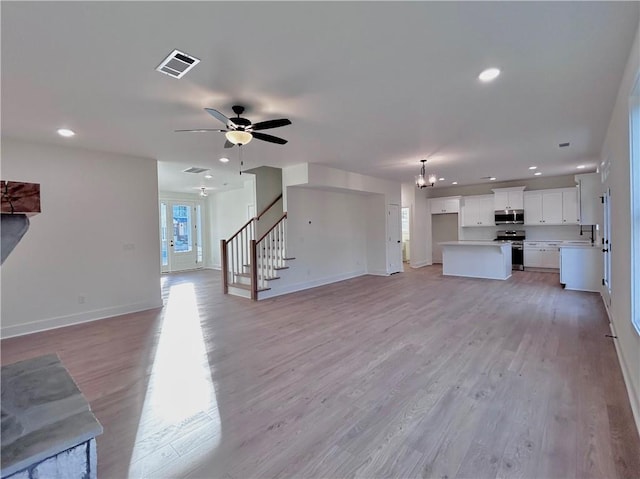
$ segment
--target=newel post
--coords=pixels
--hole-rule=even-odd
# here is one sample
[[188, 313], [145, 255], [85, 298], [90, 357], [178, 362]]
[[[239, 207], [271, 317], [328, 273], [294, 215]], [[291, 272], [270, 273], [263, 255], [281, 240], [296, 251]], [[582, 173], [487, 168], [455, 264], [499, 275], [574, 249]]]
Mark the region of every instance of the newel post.
[[228, 294], [228, 262], [227, 253], [226, 240], [222, 239], [220, 243], [221, 247], [221, 266], [222, 276], [223, 294]]
[[257, 262], [257, 255], [256, 240], [254, 238], [250, 242], [250, 265], [251, 287], [251, 300], [257, 300], [258, 287], [257, 276], [258, 267]]

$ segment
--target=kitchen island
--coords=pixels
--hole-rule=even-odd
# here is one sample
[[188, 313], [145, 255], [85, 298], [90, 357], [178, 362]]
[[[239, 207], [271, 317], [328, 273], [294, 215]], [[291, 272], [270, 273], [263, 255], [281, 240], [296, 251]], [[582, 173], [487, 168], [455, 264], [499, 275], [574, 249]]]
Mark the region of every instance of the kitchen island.
[[507, 242], [491, 241], [450, 241], [439, 243], [442, 247], [443, 261], [443, 275], [448, 275], [488, 279], [507, 280], [511, 275], [512, 269], [511, 244]]

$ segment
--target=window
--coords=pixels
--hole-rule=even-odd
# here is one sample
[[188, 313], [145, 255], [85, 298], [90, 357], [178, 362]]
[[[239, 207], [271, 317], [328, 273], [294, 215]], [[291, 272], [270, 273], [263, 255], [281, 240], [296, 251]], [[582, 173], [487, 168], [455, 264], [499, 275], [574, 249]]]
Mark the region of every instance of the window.
[[630, 187], [631, 197], [631, 263], [632, 267], [631, 276], [631, 312], [632, 322], [640, 335], [640, 77], [638, 77], [632, 92], [630, 100], [630, 175], [631, 183]]

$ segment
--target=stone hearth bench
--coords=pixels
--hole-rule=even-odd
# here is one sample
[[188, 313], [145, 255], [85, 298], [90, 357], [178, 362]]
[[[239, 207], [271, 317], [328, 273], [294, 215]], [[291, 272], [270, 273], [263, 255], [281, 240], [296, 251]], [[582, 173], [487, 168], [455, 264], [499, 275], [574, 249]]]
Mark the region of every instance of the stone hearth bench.
[[104, 431], [91, 411], [87, 401], [57, 356], [52, 354], [1, 367], [1, 447], [0, 478], [5, 479], [31, 479], [44, 478], [51, 479], [96, 478], [97, 458], [95, 437]]

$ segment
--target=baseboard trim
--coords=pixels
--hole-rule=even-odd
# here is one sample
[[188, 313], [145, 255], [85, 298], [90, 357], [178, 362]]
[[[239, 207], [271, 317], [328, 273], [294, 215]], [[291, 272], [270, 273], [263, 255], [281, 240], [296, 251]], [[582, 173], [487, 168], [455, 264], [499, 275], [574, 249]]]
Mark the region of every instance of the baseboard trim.
[[75, 325], [136, 312], [164, 307], [160, 296], [157, 300], [130, 304], [83, 312], [65, 316], [54, 317], [22, 324], [9, 326], [3, 326], [0, 330], [0, 338], [4, 339]]
[[[627, 362], [626, 361], [619, 346], [619, 342], [614, 339], [614, 343], [618, 359], [623, 376], [635, 423], [637, 432], [640, 437], [640, 399], [637, 395], [633, 384]], [[603, 295], [602, 297], [604, 306], [609, 320], [609, 324], [612, 336], [617, 337], [615, 326], [611, 313], [611, 312]]]
[[429, 263], [431, 262], [424, 260], [426, 261], [415, 262], [417, 263], [411, 263], [410, 261], [409, 265], [410, 267], [415, 269], [430, 265], [433, 263]]
[[370, 270], [372, 271], [368, 271], [366, 274], [370, 275], [381, 276], [389, 276], [389, 274], [387, 271], [383, 270]]
[[292, 285], [286, 285], [280, 288], [274, 288], [270, 290], [258, 293], [258, 299], [261, 300], [283, 295], [304, 290], [326, 285], [369, 274], [363, 270], [322, 278], [314, 281], [291, 284]]

